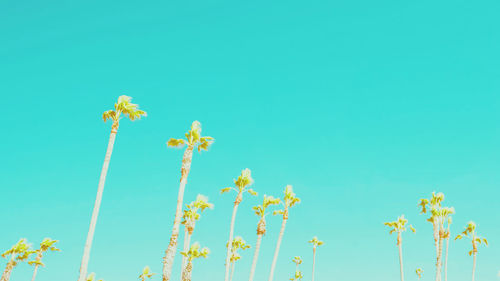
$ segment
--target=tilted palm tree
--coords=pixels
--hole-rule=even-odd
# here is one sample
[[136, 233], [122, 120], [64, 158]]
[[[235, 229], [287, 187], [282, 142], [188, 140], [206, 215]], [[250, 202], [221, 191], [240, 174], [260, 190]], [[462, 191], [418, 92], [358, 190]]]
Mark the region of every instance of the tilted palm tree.
[[[253, 184], [253, 180], [251, 176], [251, 172], [248, 168], [243, 170], [236, 180], [234, 180], [235, 187], [228, 187], [221, 189], [221, 193], [225, 193], [234, 190], [237, 194], [236, 198], [234, 202], [229, 235], [228, 245], [232, 245], [233, 241], [234, 229], [236, 216], [239, 204], [241, 203], [243, 198], [243, 194], [246, 192], [256, 197], [257, 193], [252, 189], [246, 188]], [[229, 280], [230, 269], [231, 247], [228, 247], [226, 255], [225, 270], [225, 281]]]
[[[238, 236], [232, 241], [231, 250], [231, 255], [230, 259], [231, 267], [230, 281], [232, 281], [234, 273], [235, 267], [236, 262], [241, 259], [241, 257], [238, 252], [239, 249], [244, 250], [250, 248], [250, 245], [246, 244], [246, 242], [242, 237]], [[229, 248], [229, 243], [225, 246]]]
[[472, 281], [476, 280], [475, 279], [476, 260], [477, 252], [477, 246], [483, 242], [486, 245], [488, 245], [488, 240], [487, 242], [486, 238], [477, 236], [476, 228], [476, 224], [472, 221], [470, 221], [463, 232], [460, 234], [456, 236], [455, 240], [460, 239], [467, 237], [471, 239], [472, 245], [472, 249], [473, 250], [469, 251], [469, 255], [473, 255], [473, 258]]
[[296, 269], [294, 275], [288, 280], [294, 281], [301, 280], [303, 279], [303, 275], [301, 271], [299, 270], [299, 266], [302, 262], [302, 260], [300, 256], [295, 256], [292, 260], [292, 262], [296, 264]]
[[[196, 199], [196, 200], [192, 202], [188, 205], [186, 205], [186, 210], [184, 210], [183, 219], [181, 223], [185, 226], [184, 244], [183, 251], [186, 252], [189, 250], [191, 237], [194, 231], [196, 223], [199, 220], [201, 211], [202, 213], [206, 208], [213, 209], [213, 204], [208, 202], [208, 198], [206, 196], [199, 194]], [[183, 256], [181, 272], [185, 269], [187, 257]]]
[[31, 254], [35, 253], [31, 248], [26, 239], [21, 239], [8, 250], [1, 254], [2, 257], [5, 258], [10, 255], [10, 258], [8, 262], [0, 280], [3, 281], [9, 281], [12, 271], [19, 263], [27, 260]]
[[266, 222], [265, 218], [267, 214], [266, 211], [268, 207], [272, 205], [276, 205], [280, 203], [280, 199], [275, 197], [271, 196], [264, 195], [264, 197], [262, 205], [254, 206], [253, 209], [255, 213], [259, 218], [257, 229], [257, 240], [251, 269], [250, 274], [249, 281], [253, 281], [254, 276], [258, 258], [262, 239], [263, 235], [265, 235], [266, 231]]
[[420, 280], [423, 274], [423, 270], [421, 268], [417, 268], [415, 272], [416, 272], [416, 276], [417, 275], [419, 280]]
[[312, 244], [313, 248], [313, 256], [312, 273], [312, 281], [314, 281], [315, 273], [315, 269], [316, 251], [317, 247], [318, 247], [324, 244], [324, 242], [319, 240], [318, 239], [315, 235], [310, 241], [307, 241]]
[[35, 249], [36, 257], [34, 261], [29, 261], [28, 264], [33, 265], [35, 266], [34, 271], [32, 277], [32, 281], [34, 281], [36, 276], [37, 272], [39, 266], [45, 266], [43, 262], [42, 263], [43, 254], [48, 251], [60, 251], [60, 249], [59, 249], [54, 246], [53, 245], [59, 241], [57, 240], [53, 240], [49, 238], [45, 238], [40, 244], [40, 248], [36, 250]]
[[[401, 215], [396, 221], [390, 222], [386, 222], [383, 224], [391, 228], [390, 232], [388, 233], [392, 234], [394, 232], [398, 233], [397, 234], [397, 245], [399, 249], [399, 253], [400, 271], [401, 281], [404, 281], [403, 261], [402, 252], [402, 232], [406, 231], [406, 225], [408, 221], [404, 218], [404, 215]], [[412, 225], [409, 225], [409, 228], [414, 232], [416, 231], [415, 230]]]
[[191, 129], [186, 134], [186, 139], [175, 139], [171, 138], [167, 143], [168, 146], [179, 147], [186, 145], [182, 161], [180, 185], [178, 193], [177, 204], [172, 232], [169, 244], [165, 252], [165, 255], [163, 259], [163, 272], [162, 277], [163, 281], [167, 281], [171, 279], [171, 273], [177, 245], [180, 225], [182, 216], [182, 209], [184, 192], [190, 170], [192, 160], [193, 150], [197, 147], [198, 151], [207, 150], [214, 140], [212, 137], [201, 137], [201, 123], [195, 120], [192, 124]]
[[154, 275], [156, 274], [154, 273], [152, 273], [149, 266], [145, 266], [141, 274], [138, 278], [142, 281], [146, 281], [145, 280], [150, 278]]
[[281, 214], [283, 218], [281, 227], [275, 250], [268, 281], [272, 281], [274, 276], [274, 272], [276, 265], [280, 248], [286, 225], [289, 215], [289, 209], [296, 204], [300, 203], [300, 199], [296, 196], [291, 185], [286, 185], [284, 193], [284, 197], [281, 203], [283, 205], [283, 209], [278, 211], [273, 212], [273, 214]]
[[128, 117], [131, 121], [142, 118], [142, 116], [146, 116], [146, 112], [138, 109], [138, 105], [131, 103], [131, 98], [127, 96], [120, 96], [114, 106], [116, 110], [109, 110], [103, 113], [103, 117], [104, 121], [110, 120], [113, 122], [107, 149], [99, 181], [97, 193], [88, 233], [85, 245], [80, 270], [79, 281], [85, 281], [87, 277], [87, 271], [92, 243], [98, 216], [103, 193], [107, 173], [119, 124], [120, 118], [124, 115]]
[[191, 245], [189, 251], [185, 252], [181, 252], [181, 255], [187, 257], [187, 262], [186, 269], [183, 273], [182, 277], [182, 281], [191, 281], [191, 278], [193, 266], [193, 260], [202, 257], [206, 259], [210, 252], [208, 248], [204, 248], [200, 250], [200, 245], [197, 241]]

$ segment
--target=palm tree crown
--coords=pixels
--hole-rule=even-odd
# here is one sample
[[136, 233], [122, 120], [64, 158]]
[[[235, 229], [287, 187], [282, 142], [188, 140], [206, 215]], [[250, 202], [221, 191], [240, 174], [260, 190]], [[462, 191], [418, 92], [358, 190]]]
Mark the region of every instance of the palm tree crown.
[[27, 260], [31, 254], [35, 253], [35, 251], [31, 250], [31, 244], [28, 244], [27, 240], [23, 238], [24, 239], [21, 239], [14, 245], [8, 250], [1, 254], [1, 256], [5, 258], [6, 257], [10, 255], [11, 257], [11, 261], [15, 261], [13, 262], [17, 264], [17, 262]]
[[[196, 200], [192, 202], [188, 205], [186, 205], [186, 210], [184, 210], [183, 219], [181, 223], [182, 225], [183, 223], [191, 234], [194, 228], [194, 224], [200, 217], [200, 213], [207, 209], [207, 208], [211, 209], [213, 208], [213, 204], [208, 202], [208, 198], [204, 195], [198, 194]], [[198, 212], [199, 210], [200, 212], [199, 214]]]
[[[408, 221], [408, 220], [404, 218], [404, 215], [401, 215], [396, 221], [390, 222], [386, 222], [383, 224], [391, 228], [390, 232], [388, 233], [392, 234], [394, 232], [402, 232], [406, 231], [406, 225]], [[409, 225], [409, 227], [412, 232], [416, 232], [415, 228], [411, 225]]]
[[239, 175], [237, 179], [234, 180], [235, 187], [228, 187], [221, 189], [221, 193], [225, 193], [230, 191], [233, 190], [240, 194], [247, 192], [252, 195], [255, 196], [258, 194], [252, 189], [247, 189], [247, 187], [253, 184], [253, 179], [251, 176], [251, 170], [247, 168], [243, 170], [242, 171], [240, 175]]
[[187, 145], [192, 148], [196, 146], [198, 147], [198, 151], [204, 150], [208, 150], [209, 146], [213, 143], [214, 139], [208, 136], [203, 138], [201, 135], [202, 128], [201, 130], [201, 123], [197, 121], [194, 121], [191, 126], [191, 128], [185, 135], [187, 139], [177, 139], [171, 138], [167, 143], [168, 146], [177, 147], [181, 147]]
[[157, 274], [150, 271], [150, 267], [149, 266], [145, 266], [143, 270], [141, 275], [138, 277], [141, 281], [145, 281], [147, 279], [145, 278], [150, 278], [154, 275]]
[[132, 98], [128, 96], [123, 95], [118, 98], [118, 102], [114, 104], [115, 110], [108, 110], [103, 113], [103, 119], [105, 122], [109, 119], [113, 121], [113, 128], [117, 129], [121, 114], [123, 114], [130, 118], [129, 119], [133, 121], [147, 115], [146, 112], [138, 109], [138, 105], [131, 103]]
[[324, 242], [319, 240], [318, 239], [316, 236], [314, 237], [309, 241], [307, 242], [310, 243], [313, 245], [314, 249], [315, 248], [324, 244]]
[[196, 242], [192, 244], [190, 248], [187, 252], [181, 252], [182, 255], [188, 258], [189, 261], [191, 261], [200, 257], [207, 258], [210, 252], [208, 248], [205, 247], [200, 250], [201, 245], [197, 242]]
[[464, 231], [460, 234], [456, 236], [455, 240], [460, 239], [466, 237], [470, 238], [472, 242], [473, 248], [470, 252], [469, 250], [469, 255], [471, 255], [475, 253], [477, 253], [477, 243], [482, 244], [480, 243], [484, 243], [487, 247], [488, 243], [488, 242], [486, 238], [477, 236], [476, 229], [476, 224], [472, 221], [470, 221], [467, 225]]
[[291, 185], [287, 185], [284, 192], [284, 197], [282, 202], [280, 203], [283, 205], [284, 209], [282, 210], [278, 210], [273, 212], [274, 215], [280, 214], [283, 215], [283, 219], [288, 219], [288, 209], [296, 204], [300, 203], [300, 200], [293, 191], [293, 187]]
[[43, 262], [41, 260], [41, 254], [42, 256], [44, 252], [51, 250], [49, 251], [60, 251], [60, 249], [59, 249], [54, 246], [53, 245], [59, 241], [57, 240], [53, 240], [49, 238], [45, 238], [40, 244], [40, 248], [33, 252], [37, 254], [37, 258], [33, 261], [29, 261], [28, 264], [33, 265], [45, 266]]

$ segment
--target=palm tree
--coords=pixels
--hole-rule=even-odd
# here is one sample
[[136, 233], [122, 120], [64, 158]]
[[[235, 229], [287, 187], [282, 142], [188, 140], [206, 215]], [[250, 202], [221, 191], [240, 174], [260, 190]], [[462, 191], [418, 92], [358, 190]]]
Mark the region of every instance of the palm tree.
[[[404, 281], [403, 263], [402, 250], [402, 232], [406, 231], [406, 225], [408, 221], [404, 218], [404, 215], [401, 215], [396, 221], [390, 222], [386, 222], [383, 224], [391, 228], [390, 232], [388, 233], [392, 234], [394, 232], [398, 233], [397, 234], [397, 245], [399, 249], [399, 255], [400, 269], [401, 281]], [[412, 225], [409, 225], [409, 228], [414, 232], [416, 231], [415, 230]]]
[[167, 143], [168, 146], [177, 147], [187, 146], [184, 152], [181, 169], [181, 176], [174, 222], [170, 241], [163, 260], [163, 272], [162, 277], [163, 281], [167, 281], [170, 280], [173, 263], [177, 246], [177, 243], [182, 214], [182, 209], [184, 192], [190, 170], [194, 148], [197, 147], [198, 151], [204, 150], [208, 150], [209, 146], [213, 143], [213, 137], [201, 137], [201, 125], [197, 120], [192, 123], [191, 129], [186, 134], [186, 139], [175, 139], [171, 138]]
[[293, 277], [288, 280], [292, 280], [291, 281], [301, 280], [303, 279], [303, 275], [301, 271], [299, 270], [299, 266], [302, 262], [302, 260], [300, 256], [295, 256], [292, 260], [296, 265], [296, 269]]
[[149, 278], [150, 278], [154, 275], [156, 274], [151, 272], [150, 273], [150, 268], [149, 266], [145, 266], [143, 270], [141, 276], [140, 274], [138, 278], [142, 281], [144, 281]]
[[421, 268], [417, 268], [415, 272], [416, 272], [417, 275], [419, 280], [420, 280], [423, 274], [423, 270]]
[[129, 117], [131, 121], [142, 118], [140, 116], [146, 116], [146, 112], [138, 109], [138, 105], [131, 103], [131, 97], [125, 96], [123, 95], [118, 98], [118, 102], [114, 104], [115, 110], [109, 110], [103, 113], [103, 118], [105, 122], [109, 119], [113, 122], [112, 126], [107, 150], [104, 161], [98, 186], [97, 194], [86, 241], [80, 269], [79, 281], [85, 281], [87, 276], [87, 270], [93, 238], [98, 216], [103, 193], [104, 186], [113, 148], [120, 120], [122, 114]]
[[31, 245], [27, 243], [27, 239], [21, 239], [14, 245], [8, 250], [0, 255], [5, 258], [10, 255], [10, 258], [2, 275], [0, 281], [8, 281], [13, 270], [19, 263], [27, 260], [31, 254], [35, 253], [31, 249]]
[[469, 251], [469, 255], [473, 255], [473, 258], [472, 281], [474, 281], [475, 277], [476, 260], [477, 252], [477, 244], [481, 244], [482, 241], [485, 245], [488, 245], [488, 240], [487, 242], [486, 238], [477, 236], [476, 229], [476, 224], [472, 221], [470, 221], [463, 232], [460, 234], [456, 236], [455, 240], [460, 239], [467, 237], [471, 239], [472, 245], [472, 249], [473, 250]]
[[266, 222], [265, 218], [267, 214], [266, 213], [267, 208], [271, 205], [276, 205], [280, 203], [280, 199], [275, 197], [271, 196], [264, 195], [264, 197], [262, 205], [254, 206], [253, 209], [256, 215], [260, 218], [257, 227], [257, 240], [251, 269], [250, 274], [249, 281], [253, 281], [254, 276], [258, 258], [262, 239], [263, 235], [265, 235], [266, 231]]
[[[195, 228], [196, 221], [198, 221], [200, 217], [198, 211], [202, 212], [208, 208], [213, 209], [213, 204], [208, 202], [208, 198], [206, 196], [199, 194], [196, 199], [196, 200], [187, 205], [183, 215], [183, 221], [181, 222], [185, 227], [184, 245], [183, 250], [185, 252], [189, 251], [191, 237]], [[186, 263], [187, 257], [183, 256], [181, 272], [184, 271]]]
[[[234, 273], [236, 260], [237, 261], [241, 259], [241, 257], [238, 252], [239, 249], [244, 250], [250, 248], [250, 245], [246, 244], [245, 240], [242, 237], [238, 236], [232, 241], [231, 250], [231, 258], [230, 256], [231, 270], [230, 281], [232, 281]], [[229, 243], [225, 246], [229, 248]]]
[[49, 238], [45, 238], [40, 244], [40, 248], [34, 251], [37, 255], [35, 260], [33, 261], [29, 261], [28, 263], [29, 265], [33, 265], [35, 266], [34, 271], [32, 277], [32, 281], [34, 281], [36, 276], [37, 272], [39, 266], [45, 266], [43, 262], [41, 261], [44, 253], [47, 251], [60, 251], [60, 249], [59, 249], [54, 246], [53, 245], [59, 241], [57, 240], [53, 240]]
[[[239, 204], [242, 202], [243, 197], [243, 193], [247, 192], [255, 197], [258, 194], [252, 189], [248, 189], [246, 188], [253, 184], [253, 180], [251, 176], [251, 172], [248, 168], [243, 170], [236, 180], [234, 180], [235, 187], [228, 187], [221, 189], [221, 193], [229, 192], [229, 191], [233, 190], [237, 192], [236, 198], [234, 202], [229, 235], [228, 245], [232, 245], [233, 241], [234, 228], [236, 216]], [[231, 251], [231, 247], [227, 247], [226, 259], [225, 266], [225, 281], [229, 281]]]
[[319, 240], [318, 239], [316, 236], [312, 238], [313, 239], [307, 242], [312, 243], [313, 247], [313, 257], [312, 274], [312, 281], [314, 281], [315, 271], [315, 261], [316, 251], [317, 247], [318, 247], [324, 244], [324, 242]]
[[185, 252], [181, 252], [181, 255], [187, 257], [187, 262], [186, 269], [183, 273], [182, 277], [182, 281], [191, 281], [191, 277], [193, 266], [193, 260], [202, 257], [206, 259], [209, 253], [209, 249], [207, 248], [206, 247], [200, 250], [200, 245], [197, 241], [190, 247], [189, 251]]
[[[88, 281], [94, 281], [95, 279], [95, 273], [90, 273], [85, 280]], [[97, 281], [105, 281], [101, 279], [100, 279]]]
[[283, 201], [280, 203], [285, 207], [281, 210], [273, 212], [273, 214], [281, 214], [283, 217], [282, 223], [274, 254], [268, 281], [273, 281], [274, 272], [276, 265], [280, 248], [280, 246], [284, 233], [289, 214], [289, 209], [296, 204], [300, 203], [300, 199], [296, 197], [296, 196], [291, 185], [287, 185], [285, 188]]
[[450, 231], [450, 227], [452, 223], [451, 212], [449, 212], [451, 213], [446, 215], [448, 216], [446, 221], [447, 223], [447, 228], [444, 234], [444, 238], [446, 239], [446, 247], [445, 258], [444, 271], [445, 281], [447, 281], [447, 273], [448, 257], [449, 249]]

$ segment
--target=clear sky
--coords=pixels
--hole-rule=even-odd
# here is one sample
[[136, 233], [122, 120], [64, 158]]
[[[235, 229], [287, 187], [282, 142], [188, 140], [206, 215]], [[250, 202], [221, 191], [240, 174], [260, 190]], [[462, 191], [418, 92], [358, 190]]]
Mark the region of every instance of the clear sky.
[[[156, 1], [33, 1], [5, 0], [0, 3], [0, 91], [2, 98], [0, 184], [0, 249], [7, 249], [22, 236], [37, 244], [46, 236], [60, 240], [61, 253], [48, 254], [37, 281], [76, 281], [110, 129], [101, 119], [102, 112], [111, 108], [119, 95], [128, 94], [149, 114], [147, 118], [134, 122], [122, 120], [110, 166], [88, 270], [107, 281], [135, 281], [142, 267], [149, 264], [154, 272], [161, 273], [161, 259], [169, 240], [178, 187], [182, 151], [165, 147], [169, 137], [182, 137], [194, 119], [203, 123], [203, 133], [217, 139], [210, 151], [195, 155], [184, 201], [193, 201], [198, 193], [207, 195], [216, 206], [199, 221], [192, 239], [212, 249], [210, 259], [196, 261], [193, 280], [223, 280], [225, 247], [234, 195], [219, 195], [220, 188], [230, 185], [243, 168], [252, 168], [256, 192], [280, 197], [285, 184], [291, 184], [303, 202], [291, 211], [274, 280], [288, 280], [294, 271], [293, 256], [302, 255], [305, 280], [309, 280], [312, 252], [307, 242], [315, 234], [326, 243], [317, 253], [317, 280], [399, 280], [396, 240], [381, 223], [404, 213], [418, 232], [403, 234], [406, 280], [416, 280], [415, 267], [424, 268], [424, 280], [432, 280], [435, 264], [431, 225], [418, 213], [417, 200], [439, 190], [446, 194], [445, 205], [456, 207], [452, 235], [460, 231], [470, 219], [477, 222], [479, 232], [491, 240], [489, 248], [480, 247], [476, 280], [495, 281], [500, 267], [500, 129], [500, 70], [499, 1], [337, 1], [232, 1], [224, 0]], [[450, 281], [469, 280], [471, 270], [470, 241], [451, 242], [449, 272]], [[280, 218], [270, 216], [256, 275], [256, 281], [266, 280], [280, 224]], [[246, 196], [239, 211], [235, 233], [254, 245], [257, 219], [250, 208], [262, 200]], [[244, 252], [233, 281], [247, 281], [253, 249]], [[22, 264], [12, 275], [12, 281], [29, 279], [32, 268]], [[178, 256], [174, 268], [178, 277], [180, 265]]]

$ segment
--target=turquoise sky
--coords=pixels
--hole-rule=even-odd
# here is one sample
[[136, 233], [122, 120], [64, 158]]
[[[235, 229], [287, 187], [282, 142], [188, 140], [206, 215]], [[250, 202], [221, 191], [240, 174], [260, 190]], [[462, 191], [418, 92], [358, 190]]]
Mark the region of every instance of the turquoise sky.
[[[326, 243], [317, 253], [317, 281], [360, 280], [386, 281], [399, 279], [396, 240], [381, 223], [403, 214], [415, 225], [418, 234], [404, 233], [405, 279], [416, 280], [415, 267], [424, 268], [424, 281], [434, 278], [434, 254], [431, 225], [418, 213], [417, 200], [439, 190], [446, 194], [445, 204], [457, 208], [451, 234], [459, 233], [469, 220], [476, 220], [479, 232], [491, 240], [490, 246], [479, 250], [476, 280], [494, 281], [500, 268], [500, 147], [500, 70], [499, 1], [293, 1], [228, 1], [224, 0], [156, 1], [23, 1], [5, 0], [0, 3], [0, 90], [3, 106], [0, 154], [1, 219], [0, 248], [5, 250], [23, 236], [37, 244], [45, 237], [59, 239], [62, 252], [48, 255], [37, 281], [76, 280], [110, 127], [101, 120], [102, 112], [111, 108], [119, 95], [129, 94], [149, 115], [139, 122], [121, 121], [107, 182], [88, 270], [107, 281], [135, 281], [142, 267], [149, 264], [154, 272], [161, 272], [161, 258], [169, 240], [178, 187], [182, 151], [165, 147], [169, 137], [182, 137], [194, 119], [203, 123], [203, 133], [217, 139], [210, 151], [195, 155], [184, 201], [193, 201], [198, 193], [206, 194], [216, 206], [199, 221], [193, 239], [212, 249], [210, 259], [196, 261], [193, 280], [219, 280], [223, 279], [225, 247], [234, 195], [219, 195], [219, 189], [231, 184], [243, 168], [252, 168], [256, 192], [280, 197], [285, 184], [291, 184], [303, 202], [291, 211], [274, 280], [288, 280], [294, 271], [293, 256], [302, 255], [305, 280], [309, 280], [312, 252], [307, 242], [315, 234]], [[473, 260], [468, 255], [470, 241], [451, 242], [449, 280], [469, 280]], [[270, 216], [255, 280], [266, 281], [281, 220]], [[257, 218], [250, 209], [262, 199], [245, 197], [239, 212], [235, 233], [254, 245]], [[247, 281], [253, 249], [244, 252], [233, 281]], [[12, 281], [30, 279], [32, 268], [22, 264], [12, 275]], [[174, 266], [177, 281], [180, 265], [178, 257]]]

